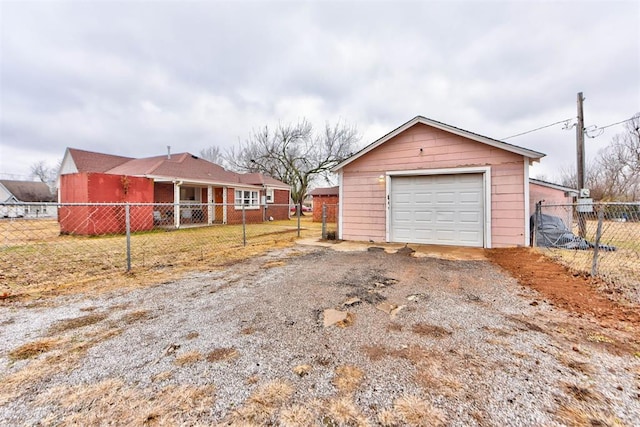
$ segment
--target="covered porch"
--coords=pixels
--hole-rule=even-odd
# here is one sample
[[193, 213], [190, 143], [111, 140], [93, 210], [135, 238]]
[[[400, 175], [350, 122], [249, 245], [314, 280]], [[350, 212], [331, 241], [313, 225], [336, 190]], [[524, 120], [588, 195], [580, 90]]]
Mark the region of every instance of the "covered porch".
[[154, 185], [154, 203], [159, 204], [154, 207], [153, 215], [154, 219], [154, 224], [160, 226], [169, 226], [177, 228], [189, 226], [202, 226], [227, 223], [227, 196], [229, 192], [228, 186], [179, 180], [167, 181], [155, 180]]

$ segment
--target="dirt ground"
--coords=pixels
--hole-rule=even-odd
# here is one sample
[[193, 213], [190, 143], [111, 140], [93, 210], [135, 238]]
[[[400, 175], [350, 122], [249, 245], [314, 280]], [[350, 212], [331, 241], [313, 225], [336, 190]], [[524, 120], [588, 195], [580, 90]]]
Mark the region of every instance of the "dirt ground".
[[264, 255], [144, 287], [93, 293], [66, 294], [37, 300], [3, 301], [0, 311], [0, 425], [192, 425], [383, 426], [640, 425], [640, 333], [636, 307], [625, 307], [610, 300], [599, 288], [528, 249], [479, 251], [434, 250], [402, 248], [359, 248], [337, 245], [330, 247], [302, 246], [275, 249]]
[[640, 313], [637, 306], [621, 304], [614, 299], [608, 285], [598, 279], [574, 272], [546, 257], [534, 249], [526, 248], [508, 248], [504, 249], [495, 249], [486, 251], [488, 259], [506, 270], [522, 284], [532, 288], [539, 292], [559, 307], [578, 314], [591, 316], [608, 326], [618, 326], [636, 328], [640, 325]]

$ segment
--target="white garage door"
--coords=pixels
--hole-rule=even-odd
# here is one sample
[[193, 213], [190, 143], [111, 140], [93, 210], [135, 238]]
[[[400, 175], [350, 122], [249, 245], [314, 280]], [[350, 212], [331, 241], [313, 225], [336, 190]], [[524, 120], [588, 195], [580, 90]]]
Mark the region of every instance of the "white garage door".
[[404, 242], [430, 244], [483, 247], [484, 239], [484, 195], [482, 174], [460, 174], [454, 175], [404, 176], [391, 176], [390, 195], [390, 241], [395, 242]]

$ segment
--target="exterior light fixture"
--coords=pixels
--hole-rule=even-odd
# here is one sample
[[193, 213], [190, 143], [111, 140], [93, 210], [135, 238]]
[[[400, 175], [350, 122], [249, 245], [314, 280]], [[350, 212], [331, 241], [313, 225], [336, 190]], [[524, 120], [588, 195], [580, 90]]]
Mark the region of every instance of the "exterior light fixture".
[[383, 181], [384, 183], [385, 179], [384, 175], [380, 175], [378, 178], [378, 181], [382, 183]]

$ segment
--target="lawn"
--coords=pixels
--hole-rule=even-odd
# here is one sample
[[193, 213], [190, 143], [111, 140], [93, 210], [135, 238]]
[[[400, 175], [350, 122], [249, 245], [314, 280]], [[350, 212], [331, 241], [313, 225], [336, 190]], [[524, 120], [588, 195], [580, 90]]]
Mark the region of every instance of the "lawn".
[[[297, 219], [246, 225], [246, 247], [244, 243], [242, 225], [223, 225], [175, 230], [158, 229], [146, 232], [134, 233], [131, 238], [131, 271], [126, 273], [127, 262], [126, 239], [124, 235], [92, 236], [60, 236], [58, 222], [48, 220], [14, 220], [0, 221], [0, 298], [30, 295], [36, 297], [44, 293], [72, 291], [81, 288], [107, 289], [113, 286], [134, 286], [155, 281], [167, 280], [187, 268], [210, 268], [223, 265], [264, 251], [270, 248], [291, 244], [297, 237]], [[301, 236], [315, 236], [320, 234], [320, 224], [311, 222], [311, 216], [301, 218]]]

